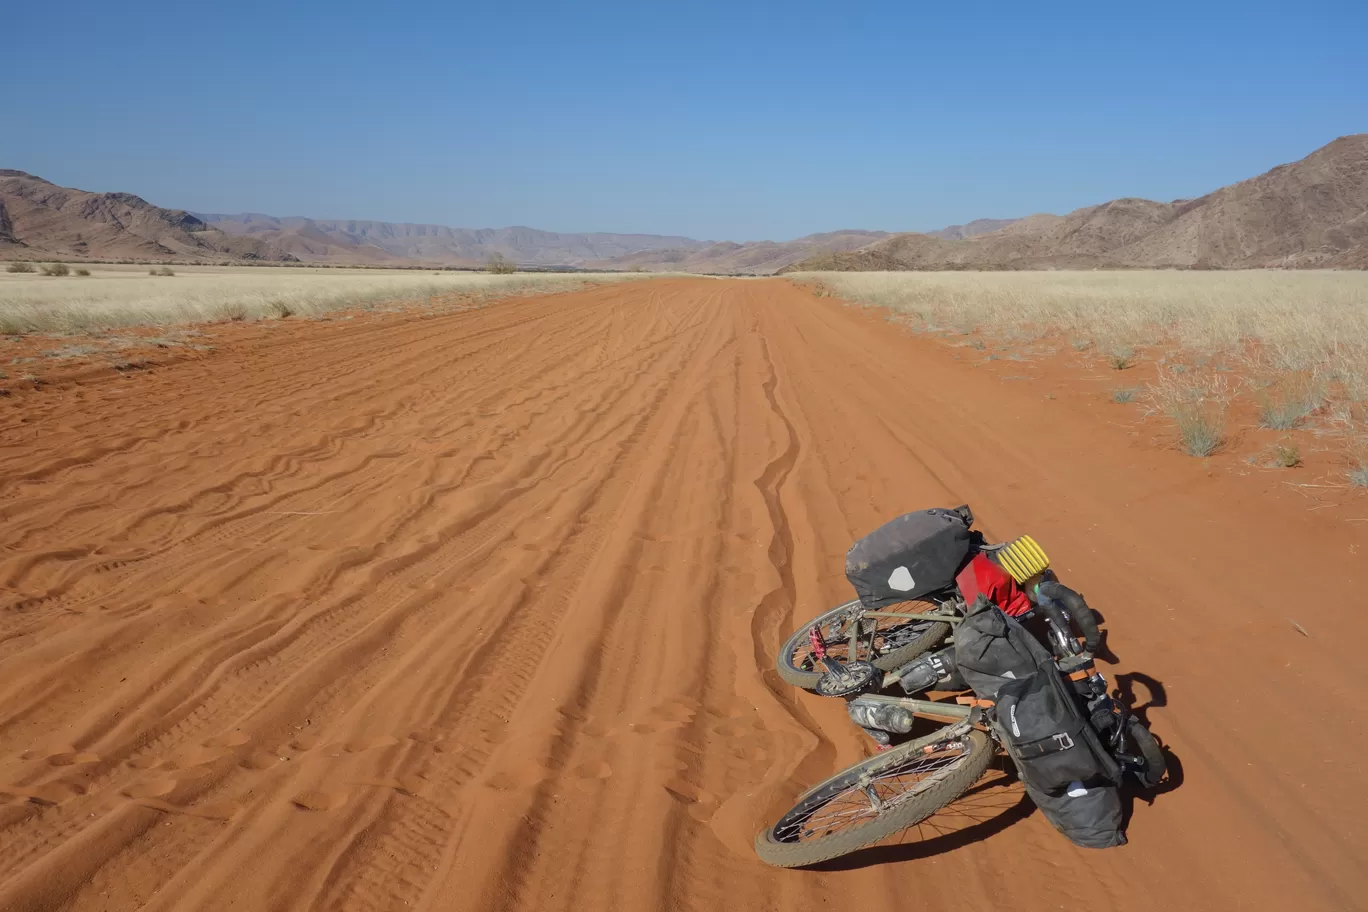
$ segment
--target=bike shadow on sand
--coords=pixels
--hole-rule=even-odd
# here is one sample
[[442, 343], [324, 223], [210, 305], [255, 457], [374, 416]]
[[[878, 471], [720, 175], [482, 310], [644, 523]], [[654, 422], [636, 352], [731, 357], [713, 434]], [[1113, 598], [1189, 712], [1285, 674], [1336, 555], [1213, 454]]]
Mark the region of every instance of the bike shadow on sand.
[[[1162, 682], [1141, 672], [1127, 672], [1116, 676], [1117, 696], [1146, 727], [1150, 728], [1149, 710], [1166, 706], [1168, 702], [1166, 690]], [[1153, 805], [1155, 797], [1175, 790], [1183, 784], [1183, 768], [1180, 758], [1162, 740], [1162, 724], [1159, 732], [1151, 731], [1160, 742], [1167, 770], [1165, 778], [1159, 785], [1151, 789], [1127, 788], [1123, 793], [1123, 813], [1125, 822], [1129, 823], [1135, 800], [1143, 800], [1148, 807]], [[1140, 701], [1137, 687], [1143, 691], [1144, 702]]]
[[[1123, 790], [1123, 808], [1124, 820], [1128, 824], [1137, 798], [1152, 806], [1156, 797], [1179, 788], [1183, 783], [1183, 770], [1181, 760], [1162, 739], [1162, 723], [1158, 732], [1153, 731], [1148, 714], [1150, 709], [1166, 707], [1168, 703], [1166, 688], [1161, 681], [1141, 672], [1132, 671], [1115, 675], [1116, 695], [1152, 734], [1160, 741], [1167, 771], [1164, 781], [1152, 789], [1129, 787]], [[1112, 665], [1119, 664], [1119, 659], [1109, 646], [1108, 631], [1103, 627], [1101, 644], [1094, 654], [1097, 659]], [[1104, 624], [1106, 618], [1094, 608], [1097, 623]], [[1145, 702], [1139, 701], [1142, 692]]]

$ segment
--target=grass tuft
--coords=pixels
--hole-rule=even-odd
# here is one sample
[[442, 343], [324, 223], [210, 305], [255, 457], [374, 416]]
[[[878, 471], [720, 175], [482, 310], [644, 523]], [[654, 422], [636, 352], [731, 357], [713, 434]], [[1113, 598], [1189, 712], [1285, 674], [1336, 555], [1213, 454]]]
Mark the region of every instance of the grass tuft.
[[1149, 397], [1156, 409], [1166, 414], [1173, 420], [1183, 450], [1193, 457], [1205, 457], [1213, 454], [1224, 444], [1226, 413], [1230, 398], [1229, 386], [1224, 377], [1214, 376], [1201, 377], [1190, 375], [1180, 375], [1171, 373], [1161, 374], [1157, 381], [1149, 387]]
[[1259, 422], [1262, 427], [1278, 430], [1289, 430], [1300, 426], [1304, 420], [1322, 406], [1326, 397], [1326, 387], [1315, 374], [1307, 375], [1294, 373], [1277, 378], [1258, 391], [1259, 413]]
[[1113, 401], [1119, 404], [1126, 404], [1132, 402], [1140, 391], [1140, 388], [1119, 388], [1113, 391], [1112, 396]]

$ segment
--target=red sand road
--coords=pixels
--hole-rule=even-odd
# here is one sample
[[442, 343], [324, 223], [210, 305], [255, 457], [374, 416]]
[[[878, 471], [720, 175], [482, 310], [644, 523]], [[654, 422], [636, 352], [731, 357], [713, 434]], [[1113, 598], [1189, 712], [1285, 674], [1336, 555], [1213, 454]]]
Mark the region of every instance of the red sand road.
[[[147, 375], [31, 394], [0, 403], [0, 909], [33, 909], [972, 909], [1343, 909], [1365, 908], [1365, 566], [1368, 507], [1361, 498], [1316, 511], [1293, 489], [1216, 471], [1154, 446], [1039, 384], [1006, 383], [870, 315], [775, 281], [654, 280], [500, 304], [465, 313], [281, 326]], [[770, 870], [751, 854], [752, 834], [801, 789], [861, 756], [867, 743], [839, 706], [780, 684], [771, 657], [791, 628], [847, 595], [842, 556], [853, 539], [899, 511], [968, 501], [993, 537], [1031, 532], [1106, 616], [1117, 665], [1182, 764], [1179, 787], [1135, 806], [1125, 849], [1075, 850], [1005, 784], [978, 795], [979, 824], [956, 818], [822, 872]]]

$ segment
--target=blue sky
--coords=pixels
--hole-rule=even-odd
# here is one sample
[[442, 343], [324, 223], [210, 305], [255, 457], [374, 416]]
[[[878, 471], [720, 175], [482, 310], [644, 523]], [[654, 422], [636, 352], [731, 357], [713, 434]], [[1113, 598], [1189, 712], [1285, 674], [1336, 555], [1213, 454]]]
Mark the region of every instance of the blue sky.
[[1196, 195], [1296, 159], [1340, 135], [1368, 130], [1368, 2], [976, 2], [783, 2], [377, 3], [337, 0], [288, 3], [78, 2], [13, 5], [4, 16], [6, 59], [0, 131], [0, 167], [16, 167], [72, 187], [135, 192], [160, 205], [198, 210], [438, 223], [476, 228], [519, 224], [560, 231], [633, 231], [728, 239], [787, 238], [841, 227], [921, 231], [975, 218], [1061, 212], [1124, 195], [1166, 199]]

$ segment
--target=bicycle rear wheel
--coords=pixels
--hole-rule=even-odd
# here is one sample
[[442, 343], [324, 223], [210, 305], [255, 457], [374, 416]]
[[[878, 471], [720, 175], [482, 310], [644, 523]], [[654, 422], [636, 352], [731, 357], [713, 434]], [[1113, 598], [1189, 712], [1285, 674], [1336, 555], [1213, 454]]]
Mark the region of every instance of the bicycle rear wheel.
[[993, 743], [984, 732], [972, 730], [961, 736], [949, 737], [945, 728], [853, 765], [800, 796], [794, 806], [775, 824], [755, 837], [756, 854], [766, 863], [781, 867], [802, 867], [849, 854], [920, 822], [960, 797], [984, 774], [994, 755]]
[[[812, 691], [826, 670], [813, 656], [808, 631], [815, 625], [821, 630], [831, 657], [845, 664], [856, 659], [866, 659], [885, 672], [890, 672], [939, 645], [950, 632], [950, 624], [942, 621], [923, 621], [882, 615], [877, 611], [861, 611], [861, 602], [853, 600], [828, 611], [799, 628], [784, 643], [777, 658], [776, 669], [786, 683]], [[873, 634], [873, 654], [850, 656], [848, 638], [855, 617], [862, 618], [861, 643], [867, 643]], [[897, 603], [888, 609], [902, 613], [936, 612], [943, 607], [933, 597]]]

